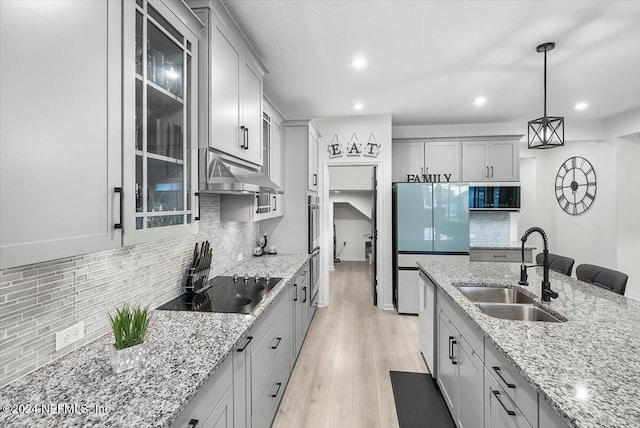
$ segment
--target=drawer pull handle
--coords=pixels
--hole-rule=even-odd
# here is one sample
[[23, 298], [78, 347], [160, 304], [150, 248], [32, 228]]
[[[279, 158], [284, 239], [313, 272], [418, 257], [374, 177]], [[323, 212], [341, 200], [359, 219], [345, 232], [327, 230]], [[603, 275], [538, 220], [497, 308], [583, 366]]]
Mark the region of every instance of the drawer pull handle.
[[494, 254], [493, 257], [496, 258], [506, 258], [507, 256], [503, 254], [503, 255]]
[[243, 347], [237, 349], [237, 352], [243, 352], [247, 347], [249, 345], [253, 338], [252, 336], [248, 336], [247, 338], [247, 342], [245, 343]]
[[304, 296], [303, 303], [306, 303], [307, 301], [307, 287], [303, 287]]
[[516, 412], [512, 410], [509, 410], [499, 398], [500, 392], [496, 391], [492, 391], [492, 392], [496, 399], [500, 404], [505, 411], [509, 416], [516, 416]]
[[272, 349], [277, 349], [277, 348], [279, 345], [282, 339], [281, 337], [277, 337], [276, 339], [276, 343], [275, 345], [270, 348]]
[[452, 341], [454, 338], [453, 336], [449, 336], [449, 347], [448, 352], [449, 350], [449, 356], [448, 356], [451, 361], [452, 359]]
[[188, 428], [194, 428], [199, 424], [199, 420], [197, 419], [190, 419], [188, 423]]
[[458, 363], [453, 354], [454, 349], [453, 345], [456, 345], [457, 343], [457, 341], [456, 340], [452, 340], [451, 355], [451, 360], [453, 365], [457, 365]]
[[276, 398], [279, 393], [279, 392], [281, 388], [282, 384], [283, 383], [279, 382], [276, 384], [277, 388], [275, 393], [271, 395], [272, 398]]
[[295, 290], [294, 298], [293, 300], [294, 302], [298, 301], [298, 288], [297, 284], [293, 283], [295, 284], [293, 285]]
[[501, 381], [509, 388], [515, 389], [516, 387], [516, 385], [512, 383], [507, 382], [506, 380], [501, 374], [500, 368], [496, 366], [493, 366], [492, 368]]

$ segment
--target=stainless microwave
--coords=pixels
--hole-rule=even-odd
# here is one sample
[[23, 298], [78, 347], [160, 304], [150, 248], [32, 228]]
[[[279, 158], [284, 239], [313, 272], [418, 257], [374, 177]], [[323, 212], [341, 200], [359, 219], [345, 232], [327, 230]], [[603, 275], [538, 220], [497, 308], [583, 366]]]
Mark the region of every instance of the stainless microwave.
[[520, 185], [494, 185], [490, 186], [482, 185], [473, 185], [469, 184], [469, 210], [493, 210], [516, 211], [520, 210]]

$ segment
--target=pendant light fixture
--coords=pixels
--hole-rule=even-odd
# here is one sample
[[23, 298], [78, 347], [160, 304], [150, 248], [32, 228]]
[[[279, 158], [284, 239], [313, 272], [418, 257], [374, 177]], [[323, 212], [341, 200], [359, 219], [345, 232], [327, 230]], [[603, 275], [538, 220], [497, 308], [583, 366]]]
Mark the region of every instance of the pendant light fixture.
[[547, 116], [547, 52], [555, 48], [555, 43], [549, 42], [537, 46], [536, 51], [544, 53], [544, 116], [528, 122], [528, 149], [547, 149], [556, 147], [560, 147], [564, 145], [564, 117]]

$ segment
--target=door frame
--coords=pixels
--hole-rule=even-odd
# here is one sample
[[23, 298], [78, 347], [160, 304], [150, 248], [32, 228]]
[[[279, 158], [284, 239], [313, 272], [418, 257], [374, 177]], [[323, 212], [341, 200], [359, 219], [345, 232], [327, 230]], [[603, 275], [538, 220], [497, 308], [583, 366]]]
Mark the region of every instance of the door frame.
[[[380, 183], [382, 183], [382, 171], [383, 165], [382, 161], [355, 162], [335, 161], [324, 161], [322, 164], [322, 177], [320, 181], [321, 186], [318, 193], [320, 198], [321, 214], [321, 261], [320, 259], [321, 274], [320, 279], [321, 283], [319, 301], [319, 306], [327, 306], [330, 304], [329, 297], [329, 282], [327, 274], [329, 270], [329, 259], [333, 260], [333, 229], [331, 220], [333, 219], [332, 208], [329, 203], [329, 176], [331, 167], [368, 167], [375, 168], [378, 185], [378, 189], [376, 197], [376, 228], [379, 240], [384, 226], [383, 217], [380, 213], [380, 207], [383, 207], [383, 192], [380, 191]], [[382, 252], [380, 242], [378, 242], [378, 250], [374, 259], [377, 283], [376, 298], [376, 306], [380, 309], [384, 309], [384, 292], [382, 288], [381, 281]]]

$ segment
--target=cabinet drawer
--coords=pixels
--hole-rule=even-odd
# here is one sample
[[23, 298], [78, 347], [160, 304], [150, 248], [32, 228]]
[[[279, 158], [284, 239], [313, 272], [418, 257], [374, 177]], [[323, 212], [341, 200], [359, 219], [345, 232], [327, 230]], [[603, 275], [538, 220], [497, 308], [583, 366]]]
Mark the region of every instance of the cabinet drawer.
[[266, 387], [260, 395], [254, 395], [254, 401], [255, 405], [252, 417], [252, 428], [265, 428], [270, 426], [272, 422], [281, 400], [284, 394], [290, 372], [289, 365], [288, 355], [281, 355], [274, 366], [271, 366], [272, 372], [266, 383]]
[[211, 378], [208, 379], [203, 386], [188, 403], [186, 408], [182, 411], [171, 425], [172, 428], [179, 427], [187, 427], [190, 420], [195, 419], [201, 421], [206, 421], [209, 417], [214, 409], [232, 385], [233, 372], [232, 365], [232, 358], [226, 358], [218, 368]]
[[269, 380], [276, 369], [276, 363], [283, 358], [287, 361], [289, 361], [291, 345], [290, 338], [290, 305], [285, 305], [284, 309], [278, 314], [278, 317], [264, 337], [258, 344], [252, 354], [251, 364], [252, 380], [252, 404], [254, 411], [259, 402], [260, 398], [269, 387]]
[[[485, 368], [485, 389], [486, 393], [485, 398], [485, 428], [533, 428], [529, 421], [524, 416], [522, 412], [509, 397], [491, 374], [487, 368]], [[538, 427], [536, 422], [533, 426]]]
[[532, 426], [538, 427], [538, 395], [532, 386], [519, 374], [517, 370], [495, 347], [491, 342], [486, 341], [485, 354], [485, 365], [487, 370], [494, 378], [509, 398], [520, 410]]
[[253, 334], [253, 349], [261, 342], [267, 332], [271, 327], [278, 316], [286, 304], [286, 299], [285, 295], [288, 293], [283, 292], [276, 298], [276, 302], [273, 303], [272, 308], [268, 308], [263, 315], [252, 328], [251, 330]]
[[447, 317], [448, 317], [476, 354], [481, 361], [485, 362], [485, 356], [484, 337], [480, 332], [479, 328], [473, 325], [471, 321], [463, 318], [459, 315], [459, 310], [454, 308], [453, 303], [449, 301], [447, 297], [444, 297], [445, 293], [438, 293], [437, 304], [440, 312], [441, 309]]
[[[521, 262], [522, 254], [520, 249], [470, 249], [470, 261], [479, 261], [502, 262]], [[525, 249], [525, 262], [532, 262], [532, 249]]]

